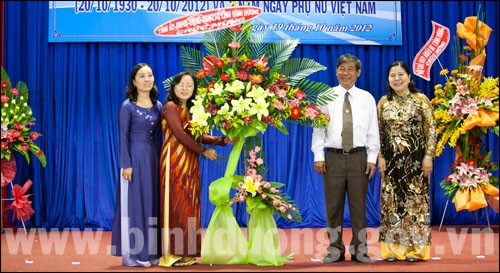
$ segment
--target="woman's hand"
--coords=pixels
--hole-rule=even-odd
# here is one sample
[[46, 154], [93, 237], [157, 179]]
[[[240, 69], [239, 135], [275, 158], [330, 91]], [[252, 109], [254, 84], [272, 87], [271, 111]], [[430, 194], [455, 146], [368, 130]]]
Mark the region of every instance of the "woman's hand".
[[216, 150], [209, 148], [208, 148], [204, 150], [202, 154], [207, 158], [211, 160], [215, 160], [217, 158], [217, 154]]
[[428, 156], [424, 156], [424, 158], [422, 162], [422, 170], [425, 177], [429, 177], [431, 172], [432, 172], [433, 168], [433, 161], [432, 157]]
[[133, 171], [131, 167], [129, 168], [124, 168], [122, 172], [122, 177], [126, 180], [130, 182], [131, 182], [132, 176], [132, 171]]
[[224, 142], [225, 144], [229, 144], [233, 145], [237, 142], [238, 138], [230, 139], [230, 138], [226, 136], [225, 138], [224, 136]]
[[377, 161], [378, 167], [378, 169], [380, 173], [382, 179], [383, 177], [384, 179], [386, 168], [386, 162], [384, 158], [382, 157], [378, 157], [378, 163]]

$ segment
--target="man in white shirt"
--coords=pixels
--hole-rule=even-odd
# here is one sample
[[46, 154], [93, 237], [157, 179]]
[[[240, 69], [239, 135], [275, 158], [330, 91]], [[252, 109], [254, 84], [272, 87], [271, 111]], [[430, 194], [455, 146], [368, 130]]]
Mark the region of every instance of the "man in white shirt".
[[[325, 106], [320, 107], [323, 112], [330, 114], [330, 123], [327, 128], [313, 128], [312, 145], [311, 149], [314, 154], [314, 167], [316, 172], [323, 175], [327, 222], [328, 228], [329, 246], [323, 262], [331, 263], [345, 260], [345, 247], [342, 241], [343, 221], [345, 198], [347, 192], [348, 198], [353, 237], [350, 243], [351, 260], [366, 263], [371, 262], [367, 252], [366, 211], [366, 199], [368, 187], [368, 182], [376, 172], [376, 162], [380, 147], [376, 103], [374, 98], [370, 93], [355, 86], [356, 81], [361, 73], [361, 61], [355, 56], [351, 54], [344, 54], [337, 59], [336, 68], [336, 73], [339, 85], [334, 88], [337, 98]], [[345, 124], [352, 124], [352, 129], [343, 128], [343, 115], [350, 112], [353, 116]], [[342, 136], [349, 135], [349, 130], [352, 136], [348, 147], [343, 146]], [[350, 108], [345, 108], [344, 101], [345, 96], [350, 104]]]

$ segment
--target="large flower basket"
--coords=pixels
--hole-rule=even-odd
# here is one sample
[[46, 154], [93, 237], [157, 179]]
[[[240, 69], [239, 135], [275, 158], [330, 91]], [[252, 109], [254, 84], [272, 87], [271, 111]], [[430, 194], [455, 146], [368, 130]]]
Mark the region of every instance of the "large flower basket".
[[[498, 162], [490, 162], [492, 153], [482, 142], [489, 130], [498, 136], [499, 128], [497, 123], [499, 115], [498, 101], [499, 95], [499, 78], [487, 77], [482, 76], [483, 67], [486, 57], [486, 47], [492, 29], [475, 16], [465, 18], [464, 23], [457, 23], [457, 35], [453, 49], [456, 53], [456, 69], [449, 72], [447, 68], [440, 72], [446, 79], [445, 86], [439, 84], [435, 86], [435, 97], [431, 102], [435, 108], [434, 113], [438, 127], [437, 131], [439, 138], [437, 146], [436, 155], [440, 155], [447, 144], [451, 147], [456, 147], [456, 154], [455, 161], [451, 167], [451, 173], [440, 184], [455, 205], [457, 211], [465, 210], [474, 211], [488, 206], [487, 200], [499, 196], [498, 185], [498, 177], [492, 174], [498, 167]], [[458, 37], [466, 40], [467, 46], [461, 46]]]

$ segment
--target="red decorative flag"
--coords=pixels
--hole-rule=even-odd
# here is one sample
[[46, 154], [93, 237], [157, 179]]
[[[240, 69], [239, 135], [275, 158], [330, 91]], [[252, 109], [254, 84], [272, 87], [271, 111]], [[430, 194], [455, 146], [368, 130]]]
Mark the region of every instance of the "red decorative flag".
[[418, 76], [428, 81], [430, 80], [430, 70], [434, 62], [439, 56], [446, 48], [450, 40], [450, 32], [448, 28], [437, 23], [431, 20], [432, 23], [433, 31], [431, 36], [428, 40], [426, 44], [422, 47], [415, 57], [413, 61], [413, 73]]

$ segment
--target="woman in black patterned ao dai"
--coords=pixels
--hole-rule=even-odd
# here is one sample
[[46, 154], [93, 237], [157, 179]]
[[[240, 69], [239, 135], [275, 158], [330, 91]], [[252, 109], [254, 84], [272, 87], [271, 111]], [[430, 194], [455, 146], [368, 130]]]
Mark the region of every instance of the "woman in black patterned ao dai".
[[377, 105], [379, 124], [381, 147], [378, 159], [378, 167], [382, 178], [381, 187], [381, 208], [380, 231], [381, 255], [386, 261], [405, 260], [411, 262], [430, 259], [430, 248], [431, 242], [429, 177], [433, 167], [433, 159], [435, 155], [436, 137], [436, 126], [433, 114], [433, 109], [427, 96], [418, 90], [411, 78], [409, 66], [401, 61], [396, 61], [389, 66], [387, 74], [387, 93], [379, 101]]

